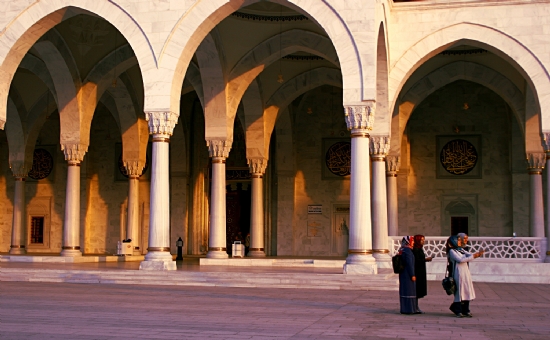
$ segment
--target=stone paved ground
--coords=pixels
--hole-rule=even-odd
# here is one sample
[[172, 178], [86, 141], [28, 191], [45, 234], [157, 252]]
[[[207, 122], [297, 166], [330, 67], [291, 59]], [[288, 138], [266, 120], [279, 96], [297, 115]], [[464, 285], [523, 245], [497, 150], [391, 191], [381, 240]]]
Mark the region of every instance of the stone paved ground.
[[87, 284], [0, 282], [0, 339], [244, 339], [359, 339], [404, 338], [441, 339], [453, 338], [482, 339], [547, 339], [550, 332], [550, 285], [523, 284], [475, 283], [478, 298], [472, 302], [473, 318], [455, 319], [447, 309], [451, 301], [441, 288], [439, 282], [429, 282], [429, 296], [421, 300], [420, 306], [427, 314], [410, 316], [399, 315], [398, 292], [305, 290], [299, 289], [265, 289]]

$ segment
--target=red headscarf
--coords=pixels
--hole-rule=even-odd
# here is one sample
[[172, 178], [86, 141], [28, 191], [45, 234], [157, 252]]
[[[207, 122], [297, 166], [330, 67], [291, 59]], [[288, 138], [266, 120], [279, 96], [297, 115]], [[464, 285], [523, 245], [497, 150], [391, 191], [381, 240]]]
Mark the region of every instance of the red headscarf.
[[417, 234], [419, 235], [414, 235], [414, 248], [422, 248], [421, 241], [421, 240], [426, 237], [423, 235]]

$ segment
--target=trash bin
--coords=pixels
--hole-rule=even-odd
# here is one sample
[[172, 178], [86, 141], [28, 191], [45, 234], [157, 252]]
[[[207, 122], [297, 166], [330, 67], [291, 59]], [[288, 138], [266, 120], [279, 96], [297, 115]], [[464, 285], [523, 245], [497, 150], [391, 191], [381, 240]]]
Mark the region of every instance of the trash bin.
[[129, 255], [133, 255], [132, 244], [130, 239], [127, 240], [119, 241], [118, 240], [117, 247], [117, 255], [122, 256]]

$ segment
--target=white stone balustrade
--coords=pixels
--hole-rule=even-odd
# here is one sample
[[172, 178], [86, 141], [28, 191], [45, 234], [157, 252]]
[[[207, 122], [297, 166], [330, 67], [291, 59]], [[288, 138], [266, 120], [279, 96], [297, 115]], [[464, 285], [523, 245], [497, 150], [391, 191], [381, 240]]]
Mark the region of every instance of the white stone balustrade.
[[[486, 253], [475, 261], [493, 261], [497, 258], [499, 262], [544, 262], [546, 257], [547, 241], [546, 237], [468, 237], [468, 245], [470, 248], [470, 252], [476, 252], [484, 249]], [[446, 258], [445, 244], [448, 237], [432, 237], [426, 236], [425, 241], [424, 250], [426, 255], [435, 259], [442, 258]], [[389, 236], [389, 248], [392, 256], [397, 253], [401, 243], [402, 236]]]

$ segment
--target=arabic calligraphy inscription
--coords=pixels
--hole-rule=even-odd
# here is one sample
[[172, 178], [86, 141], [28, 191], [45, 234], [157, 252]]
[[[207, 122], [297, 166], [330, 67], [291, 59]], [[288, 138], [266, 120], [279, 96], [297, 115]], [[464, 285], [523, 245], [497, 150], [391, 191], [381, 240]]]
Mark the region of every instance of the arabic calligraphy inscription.
[[446, 171], [454, 175], [464, 175], [470, 172], [476, 166], [478, 158], [477, 151], [473, 144], [466, 140], [460, 139], [455, 139], [446, 143], [441, 150], [440, 155], [440, 160], [441, 164]]
[[326, 165], [330, 172], [338, 176], [346, 176], [350, 175], [351, 171], [351, 142], [337, 142], [330, 147], [326, 152], [325, 161]]

